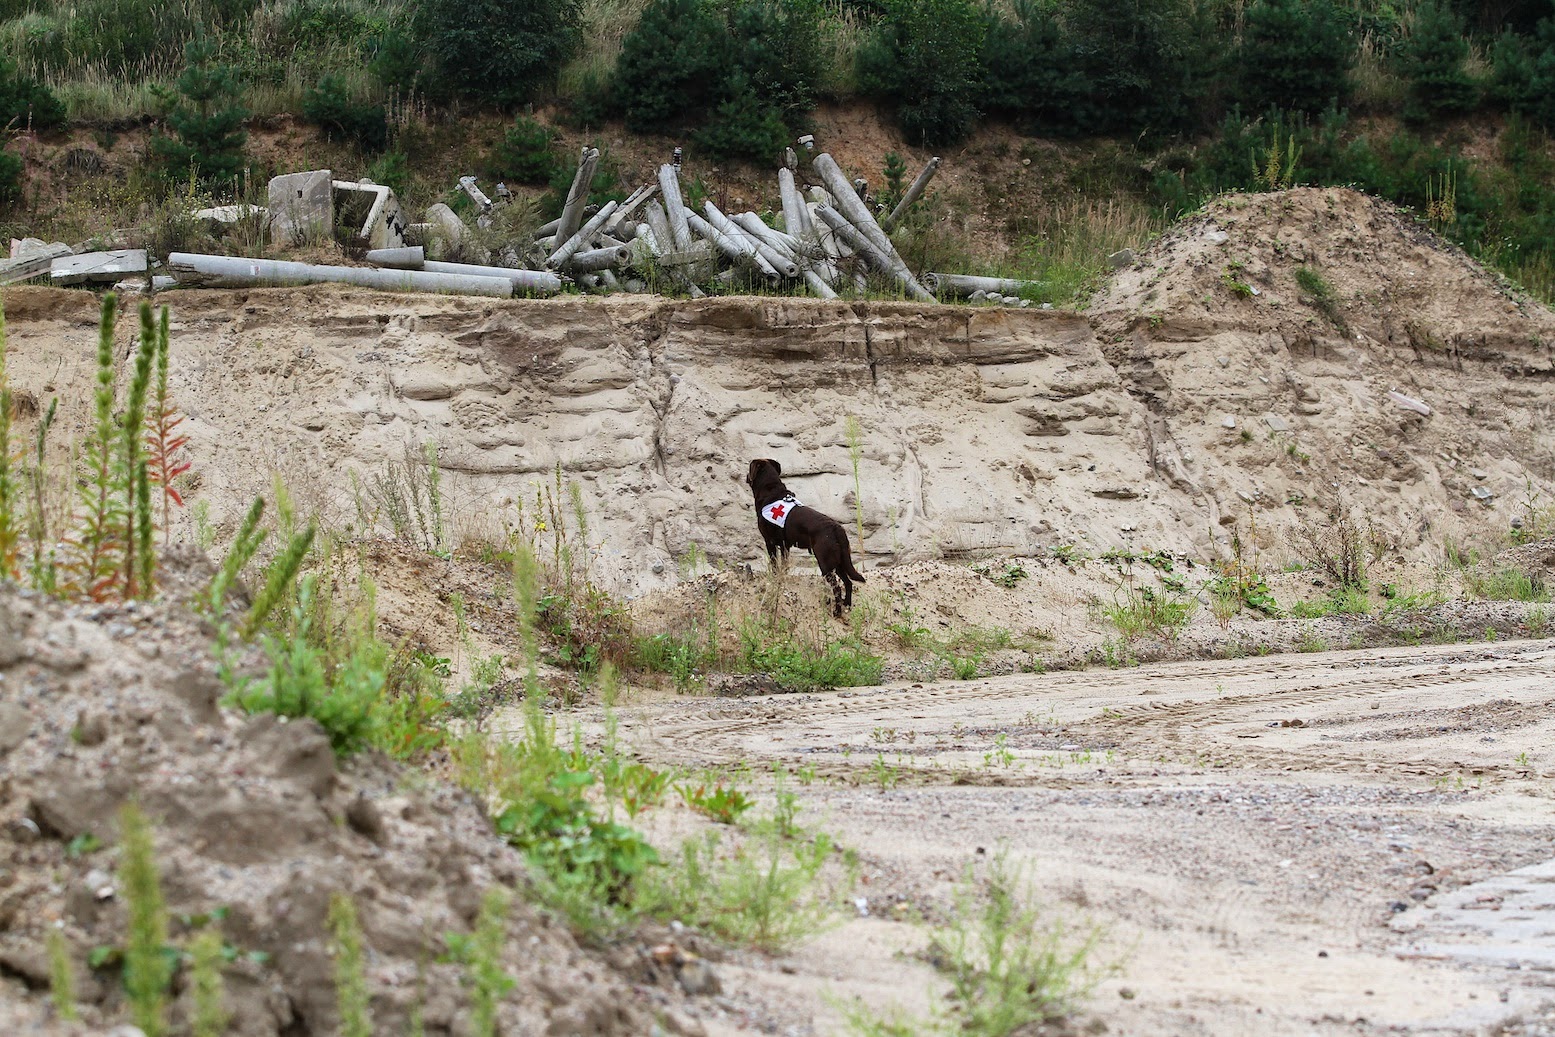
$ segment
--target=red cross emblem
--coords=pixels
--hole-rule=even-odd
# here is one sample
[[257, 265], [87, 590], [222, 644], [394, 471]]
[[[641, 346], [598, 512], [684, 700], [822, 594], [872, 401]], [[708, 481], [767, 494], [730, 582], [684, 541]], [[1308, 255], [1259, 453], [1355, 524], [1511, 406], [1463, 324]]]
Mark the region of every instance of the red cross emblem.
[[771, 510], [771, 515], [773, 519], [780, 519], [784, 516], [786, 508], [782, 503], [777, 503]]

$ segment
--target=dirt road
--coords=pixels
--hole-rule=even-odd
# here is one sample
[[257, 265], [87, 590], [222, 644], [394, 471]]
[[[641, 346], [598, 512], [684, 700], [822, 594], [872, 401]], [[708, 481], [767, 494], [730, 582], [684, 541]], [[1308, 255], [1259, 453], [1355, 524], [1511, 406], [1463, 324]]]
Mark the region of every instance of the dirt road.
[[1555, 868], [1497, 878], [1555, 855], [1555, 640], [1212, 661], [752, 699], [677, 700], [623, 709], [620, 736], [649, 760], [688, 766], [748, 764], [758, 775], [777, 761], [814, 780], [801, 790], [807, 816], [859, 851], [864, 864], [859, 894], [868, 910], [778, 961], [752, 956], [724, 965], [726, 993], [706, 1018], [710, 1032], [841, 1033], [836, 999], [922, 1011], [938, 989], [933, 971], [903, 953], [923, 944], [923, 930], [896, 918], [944, 909], [954, 880], [998, 851], [1028, 870], [1034, 894], [1068, 919], [1105, 928], [1104, 958], [1120, 963], [1088, 1006], [1113, 1034], [1551, 1034], [1555, 1025]]

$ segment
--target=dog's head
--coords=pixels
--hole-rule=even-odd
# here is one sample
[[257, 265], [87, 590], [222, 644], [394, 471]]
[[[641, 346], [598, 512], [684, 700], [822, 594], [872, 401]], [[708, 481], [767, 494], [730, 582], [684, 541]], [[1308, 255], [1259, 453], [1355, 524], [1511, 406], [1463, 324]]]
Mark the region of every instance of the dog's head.
[[754, 488], [763, 476], [772, 480], [781, 480], [781, 466], [779, 462], [773, 459], [764, 458], [751, 460], [746, 479], [747, 484]]

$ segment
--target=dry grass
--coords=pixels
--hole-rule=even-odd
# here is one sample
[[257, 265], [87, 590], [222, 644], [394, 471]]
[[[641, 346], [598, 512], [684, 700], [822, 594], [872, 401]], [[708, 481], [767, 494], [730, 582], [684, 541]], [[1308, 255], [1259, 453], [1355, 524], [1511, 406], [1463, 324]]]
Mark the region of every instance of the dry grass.
[[621, 52], [624, 38], [637, 24], [649, 0], [582, 0], [581, 32], [586, 44], [562, 69], [558, 78], [558, 91], [563, 97], [580, 96], [591, 88], [607, 83], [613, 73]]
[[1354, 104], [1357, 109], [1379, 111], [1396, 109], [1403, 103], [1407, 90], [1405, 81], [1391, 69], [1389, 57], [1383, 53], [1374, 37], [1369, 32], [1362, 37], [1358, 48], [1356, 63], [1350, 75], [1354, 89]]

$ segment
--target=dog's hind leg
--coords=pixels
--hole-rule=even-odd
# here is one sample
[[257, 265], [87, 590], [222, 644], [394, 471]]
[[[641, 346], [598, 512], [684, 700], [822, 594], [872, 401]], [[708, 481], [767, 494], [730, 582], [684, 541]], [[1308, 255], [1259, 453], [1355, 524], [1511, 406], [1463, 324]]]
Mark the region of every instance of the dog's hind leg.
[[[830, 590], [832, 609], [832, 613], [835, 618], [842, 618], [844, 604], [844, 598], [842, 582], [846, 577], [839, 577], [839, 573], [835, 570], [823, 570], [822, 574], [829, 586]], [[851, 592], [848, 596], [848, 604], [851, 605]]]

